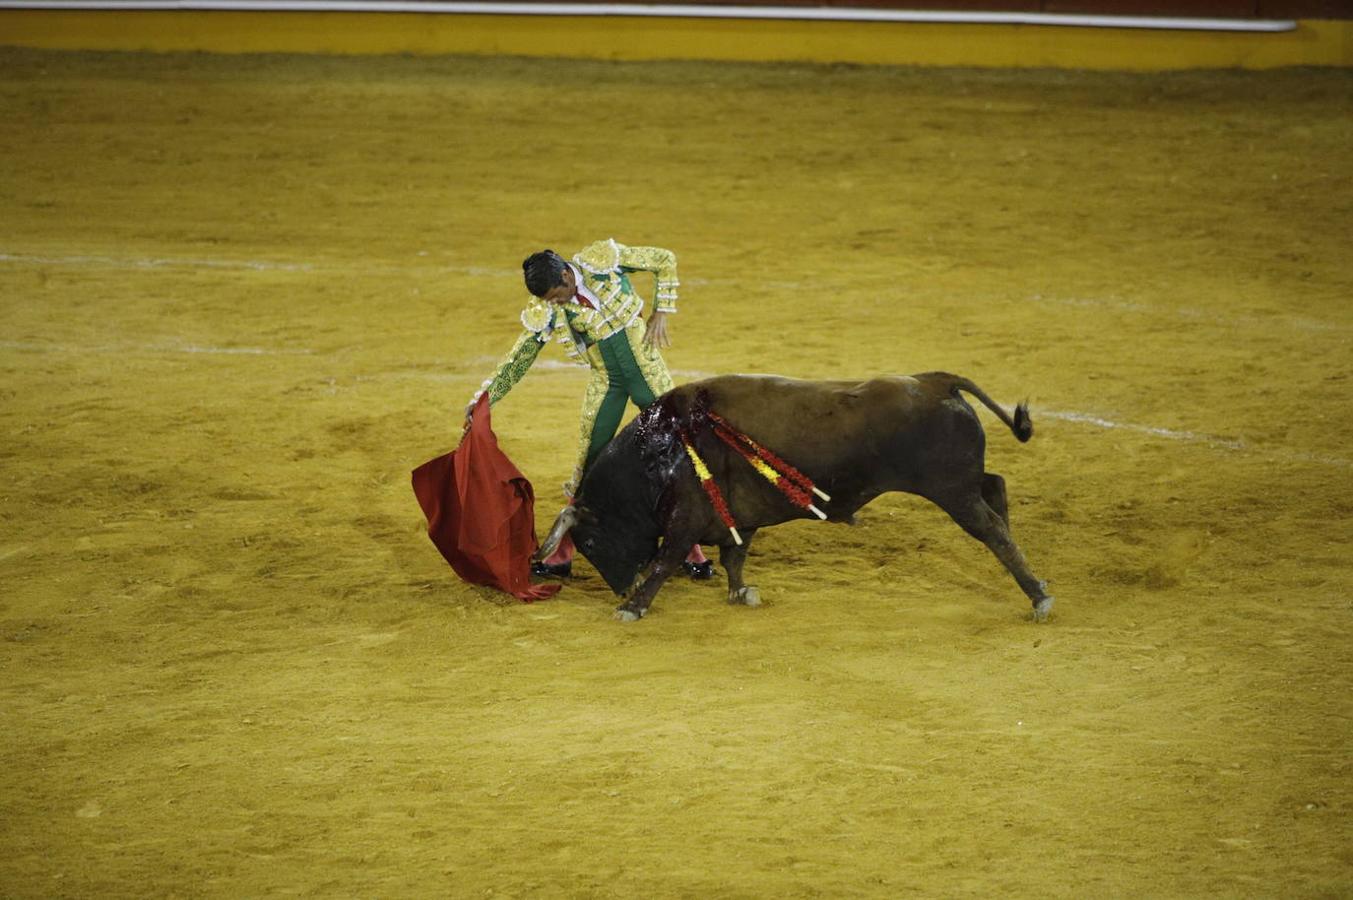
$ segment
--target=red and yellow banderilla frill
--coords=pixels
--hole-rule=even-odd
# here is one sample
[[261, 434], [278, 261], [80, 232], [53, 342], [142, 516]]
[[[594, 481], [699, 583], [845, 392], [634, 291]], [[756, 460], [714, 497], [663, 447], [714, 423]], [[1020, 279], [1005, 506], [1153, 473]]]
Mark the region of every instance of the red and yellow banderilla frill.
[[807, 476], [769, 450], [760, 445], [745, 434], [735, 429], [722, 417], [711, 411], [707, 414], [713, 425], [716, 435], [726, 444], [735, 450], [765, 478], [785, 495], [794, 504], [811, 512], [824, 521], [827, 515], [812, 503], [812, 495], [816, 495], [826, 502], [830, 501], [830, 496], [816, 487]]
[[698, 477], [717, 514], [729, 530], [735, 544], [742, 545], [742, 540], [737, 530], [735, 521], [710, 471], [695, 449], [688, 432], [683, 428], [679, 433], [687, 455], [691, 461]]
[[[803, 473], [729, 424], [726, 420], [711, 411], [706, 411], [707, 416], [717, 437], [741, 456], [764, 478], [794, 504], [825, 520], [827, 515], [812, 502], [813, 494], [829, 503], [831, 497], [821, 490]], [[684, 428], [679, 431], [685, 450], [714, 509], [730, 532], [736, 545], [743, 544], [734, 519], [707, 465], [695, 450], [689, 433]]]

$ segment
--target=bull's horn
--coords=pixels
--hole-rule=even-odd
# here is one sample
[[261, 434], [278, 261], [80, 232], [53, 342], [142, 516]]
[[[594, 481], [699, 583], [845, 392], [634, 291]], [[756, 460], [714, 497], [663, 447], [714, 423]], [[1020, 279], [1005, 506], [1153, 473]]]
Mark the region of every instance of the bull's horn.
[[565, 536], [578, 521], [578, 507], [571, 505], [564, 508], [559, 515], [538, 551], [534, 554], [533, 559], [538, 561], [546, 558], [554, 553]]

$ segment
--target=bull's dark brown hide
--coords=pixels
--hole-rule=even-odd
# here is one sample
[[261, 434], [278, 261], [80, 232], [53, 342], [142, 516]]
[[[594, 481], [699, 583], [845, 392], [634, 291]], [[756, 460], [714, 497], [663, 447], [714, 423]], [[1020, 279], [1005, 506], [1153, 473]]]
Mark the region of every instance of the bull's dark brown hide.
[[[902, 491], [923, 496], [940, 506], [969, 534], [986, 544], [1016, 579], [1034, 604], [1035, 618], [1044, 618], [1051, 602], [1010, 537], [1003, 478], [984, 471], [985, 436], [977, 415], [959, 392], [977, 397], [1023, 442], [1032, 435], [1032, 424], [1024, 404], [1011, 415], [968, 380], [942, 372], [854, 381], [813, 382], [774, 376], [724, 375], [678, 387], [661, 398], [616, 437], [589, 470], [579, 490], [577, 505], [560, 524], [573, 527], [574, 542], [617, 594], [630, 594], [619, 610], [623, 618], [643, 616], [662, 582], [682, 561], [676, 550], [695, 542], [720, 546], [733, 602], [748, 602], [740, 571], [755, 530], [811, 514], [792, 503], [711, 432], [706, 414], [711, 410], [797, 467], [833, 498], [820, 505], [831, 521], [852, 521], [855, 511], [883, 492]], [[746, 544], [737, 547], [703, 492], [677, 435], [686, 428], [722, 491]]]

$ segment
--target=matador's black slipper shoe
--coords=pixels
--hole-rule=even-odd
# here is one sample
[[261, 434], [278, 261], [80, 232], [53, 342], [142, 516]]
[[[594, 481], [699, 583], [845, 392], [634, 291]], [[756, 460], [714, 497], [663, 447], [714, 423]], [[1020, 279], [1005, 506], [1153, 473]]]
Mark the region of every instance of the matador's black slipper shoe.
[[571, 561], [563, 563], [553, 564], [537, 561], [532, 561], [531, 574], [536, 577], [553, 578], [571, 578]]
[[713, 562], [710, 560], [706, 560], [700, 563], [683, 562], [683, 570], [694, 580], [708, 580], [714, 578]]

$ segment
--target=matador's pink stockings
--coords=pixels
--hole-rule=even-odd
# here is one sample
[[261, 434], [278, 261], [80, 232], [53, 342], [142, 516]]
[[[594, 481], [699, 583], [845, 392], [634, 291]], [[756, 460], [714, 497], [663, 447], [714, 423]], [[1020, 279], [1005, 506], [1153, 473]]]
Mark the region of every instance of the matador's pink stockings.
[[[548, 565], [557, 565], [571, 562], [575, 554], [575, 546], [570, 534], [566, 534], [560, 542], [555, 552], [542, 562]], [[686, 558], [686, 562], [697, 564], [705, 562], [707, 559], [700, 545], [692, 545], [691, 551]]]

